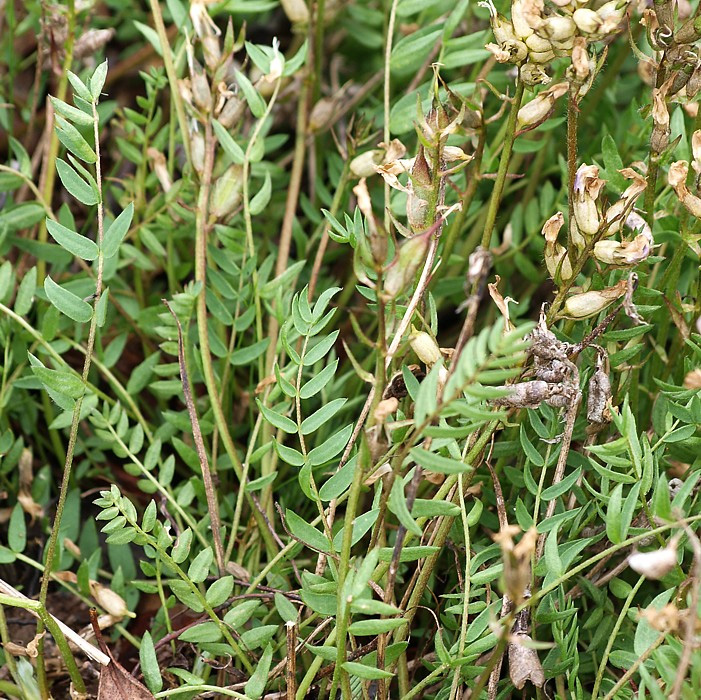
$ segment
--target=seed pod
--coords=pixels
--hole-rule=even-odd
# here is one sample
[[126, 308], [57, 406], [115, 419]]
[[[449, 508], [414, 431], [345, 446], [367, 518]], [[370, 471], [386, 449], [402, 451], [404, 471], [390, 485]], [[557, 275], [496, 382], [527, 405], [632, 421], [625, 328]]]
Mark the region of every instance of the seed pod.
[[513, 0], [511, 8], [511, 22], [514, 28], [514, 32], [519, 39], [524, 40], [532, 35], [535, 32], [529, 21], [531, 13], [527, 4], [533, 0]]
[[587, 40], [583, 37], [578, 37], [574, 39], [571, 58], [572, 62], [572, 67], [576, 81], [583, 84], [592, 72], [592, 64], [587, 49]]
[[438, 345], [431, 335], [423, 331], [417, 331], [413, 326], [409, 338], [410, 345], [420, 360], [430, 367], [441, 359], [442, 356]]
[[531, 86], [540, 85], [546, 85], [550, 83], [552, 79], [546, 72], [542, 66], [534, 63], [526, 63], [521, 66], [520, 73], [521, 80], [527, 85]]
[[568, 318], [581, 319], [586, 318], [597, 314], [609, 306], [612, 302], [621, 297], [627, 292], [627, 280], [621, 280], [618, 284], [602, 290], [592, 291], [574, 295], [568, 298], [565, 304], [564, 313]]
[[236, 96], [228, 97], [218, 117], [218, 121], [225, 127], [228, 129], [240, 122], [245, 112], [246, 105], [245, 101], [240, 99]]
[[543, 52], [552, 51], [552, 44], [550, 40], [533, 33], [524, 41], [530, 52]]
[[192, 76], [191, 82], [193, 101], [196, 107], [206, 114], [210, 112], [212, 107], [212, 93], [207, 79], [203, 71], [199, 70]]
[[522, 689], [528, 680], [537, 687], [542, 688], [545, 682], [544, 670], [541, 664], [536, 650], [526, 645], [533, 641], [527, 633], [513, 634], [508, 647], [509, 675], [512, 683], [518, 690]]
[[234, 211], [241, 204], [242, 196], [242, 175], [243, 173], [242, 166], [234, 164], [230, 166], [220, 177], [216, 178], [212, 191], [210, 209], [212, 215], [221, 220]]
[[351, 173], [358, 178], [369, 177], [376, 173], [376, 168], [382, 161], [384, 155], [384, 151], [380, 149], [374, 149], [360, 154], [351, 160], [350, 167]]
[[686, 87], [686, 93], [689, 98], [694, 98], [698, 93], [701, 88], [701, 65], [697, 66], [689, 80]]
[[411, 284], [426, 255], [432, 234], [430, 230], [423, 234], [418, 234], [407, 240], [401, 245], [394, 260], [387, 270], [384, 279], [384, 292], [390, 298], [395, 298], [406, 288]]
[[540, 380], [530, 381], [512, 384], [504, 387], [502, 387], [510, 393], [494, 400], [494, 404], [505, 406], [521, 408], [526, 407], [536, 408], [545, 400], [550, 396], [549, 386], [547, 382]]
[[558, 15], [554, 15], [546, 18], [543, 22], [541, 33], [547, 36], [550, 40], [561, 42], [573, 38], [576, 30], [576, 26], [573, 20], [569, 17]]
[[205, 147], [204, 138], [200, 130], [190, 134], [191, 144], [191, 157], [193, 166], [198, 175], [202, 175], [204, 171]]
[[556, 101], [568, 91], [568, 83], [564, 82], [556, 84], [541, 92], [532, 100], [528, 103], [520, 108], [517, 117], [517, 122], [520, 129], [529, 128], [534, 128], [547, 119], [553, 111]]
[[573, 209], [578, 229], [582, 234], [592, 236], [598, 231], [600, 224], [600, 219], [597, 207], [597, 198], [606, 182], [598, 177], [599, 171], [597, 166], [582, 164], [578, 169], [575, 177]]
[[608, 373], [603, 368], [601, 362], [589, 381], [587, 407], [587, 419], [591, 422], [598, 424], [603, 424], [611, 421], [611, 416], [608, 404], [611, 398], [611, 385]]
[[424, 231], [429, 223], [428, 216], [428, 206], [432, 193], [432, 174], [428, 162], [425, 157], [423, 145], [421, 146], [415, 159], [410, 175], [410, 184], [406, 207], [407, 220], [412, 231], [418, 233]]

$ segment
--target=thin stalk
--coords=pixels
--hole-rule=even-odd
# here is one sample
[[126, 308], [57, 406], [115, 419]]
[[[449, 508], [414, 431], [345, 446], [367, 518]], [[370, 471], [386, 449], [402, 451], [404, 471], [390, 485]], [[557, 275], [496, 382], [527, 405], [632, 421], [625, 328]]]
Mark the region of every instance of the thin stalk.
[[638, 581], [628, 594], [611, 633], [602, 657], [597, 673], [592, 693], [591, 700], [597, 700], [599, 690], [608, 661], [611, 650], [616, 639], [621, 626], [627, 614], [629, 608], [638, 590], [644, 581], [646, 580], [644, 576], [640, 576]]
[[666, 633], [662, 632], [648, 648], [641, 655], [637, 657], [632, 665], [616, 683], [603, 700], [612, 700], [616, 697], [618, 692], [623, 686], [627, 684], [638, 669], [651, 655], [660, 645], [666, 639]]
[[159, 40], [161, 51], [166, 72], [181, 134], [183, 145], [188, 163], [191, 163], [191, 153], [188, 124], [179, 89], [177, 75], [167, 34], [158, 0], [150, 0], [150, 6]]
[[347, 503], [344, 522], [344, 531], [338, 572], [336, 629], [337, 635], [337, 653], [330, 697], [334, 698], [334, 692], [340, 681], [343, 700], [352, 700], [349, 675], [342, 667], [346, 661], [347, 645], [347, 632], [349, 613], [349, 604], [345, 597], [344, 589], [350, 566], [350, 557], [352, 544], [353, 526], [362, 487], [364, 474], [362, 468], [356, 468]]
[[[55, 165], [58, 154], [60, 144], [57, 133], [53, 127], [54, 113], [53, 106], [50, 99], [47, 99], [46, 108], [46, 130], [49, 135], [49, 143], [43, 170], [42, 196], [40, 201], [50, 206], [53, 196], [56, 173]], [[55, 96], [58, 100], [65, 101], [68, 87], [68, 74], [72, 65], [75, 37], [75, 0], [67, 0], [67, 33], [64, 45], [64, 59], [60, 77]], [[46, 272], [46, 261], [40, 258], [37, 262], [37, 282], [40, 287], [43, 283]], [[38, 236], [38, 242], [47, 243], [47, 230], [45, 220], [39, 225]]]
[[[390, 66], [397, 7], [398, 5], [398, 0], [392, 0], [387, 27], [384, 58], [383, 105], [383, 138], [385, 144], [389, 144], [390, 140], [391, 77], [391, 70]], [[389, 183], [384, 182], [384, 225], [385, 231], [389, 232], [391, 228], [390, 205], [390, 196], [391, 192]]]
[[515, 94], [510, 109], [501, 157], [494, 186], [488, 207], [486, 219], [481, 240], [481, 246], [485, 249], [489, 247], [505, 184], [511, 155], [516, 135], [517, 114], [520, 108], [525, 89], [525, 85], [522, 81], [518, 80]]
[[[72, 468], [83, 399], [83, 395], [75, 401], [58, 501], [47, 548], [46, 565], [41, 581], [39, 601], [44, 608], [46, 607], [47, 595], [56, 552], [57, 541], [66, 501]], [[86, 385], [91, 365], [97, 328], [97, 305], [101, 297], [104, 261], [103, 250], [104, 220], [102, 180], [100, 157], [99, 122], [96, 102], [93, 102], [92, 108], [96, 159], [96, 180], [100, 196], [97, 206], [98, 242], [97, 274], [92, 318], [91, 318], [81, 379]], [[37, 660], [37, 669], [42, 697], [48, 698], [48, 691], [43, 650], [41, 648]], [[43, 632], [43, 624], [37, 624], [37, 633]], [[44, 646], [41, 640], [40, 647]]]
[[[578, 110], [574, 89], [572, 85], [568, 94], [567, 115], [567, 155], [568, 189], [567, 193], [568, 201], [568, 214], [570, 223], [573, 219], [574, 215], [573, 207], [575, 178], [577, 167], [577, 132]], [[571, 238], [571, 226], [567, 225], [567, 230], [568, 250], [573, 250], [573, 245]]]
[[436, 682], [450, 667], [442, 663], [407, 693], [401, 697], [401, 700], [410, 700], [415, 697], [424, 697], [420, 694]]

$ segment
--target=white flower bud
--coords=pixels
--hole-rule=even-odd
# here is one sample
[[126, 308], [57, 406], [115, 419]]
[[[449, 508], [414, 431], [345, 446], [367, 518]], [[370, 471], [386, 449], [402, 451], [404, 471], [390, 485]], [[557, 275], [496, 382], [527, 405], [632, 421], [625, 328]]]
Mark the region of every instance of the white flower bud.
[[572, 18], [578, 29], [585, 34], [595, 34], [598, 30], [602, 23], [602, 20], [596, 12], [592, 10], [584, 8], [579, 8], [573, 13]]
[[564, 41], [573, 37], [576, 29], [574, 21], [569, 17], [559, 15], [555, 15], [546, 18], [543, 23], [542, 32], [552, 40], [557, 41]]
[[665, 548], [643, 553], [639, 552], [635, 552], [628, 557], [628, 565], [636, 572], [652, 580], [659, 580], [674, 569], [677, 565], [677, 545], [674, 538]]
[[536, 34], [533, 34], [524, 40], [530, 52], [545, 52], [552, 51], [552, 45], [551, 41]]

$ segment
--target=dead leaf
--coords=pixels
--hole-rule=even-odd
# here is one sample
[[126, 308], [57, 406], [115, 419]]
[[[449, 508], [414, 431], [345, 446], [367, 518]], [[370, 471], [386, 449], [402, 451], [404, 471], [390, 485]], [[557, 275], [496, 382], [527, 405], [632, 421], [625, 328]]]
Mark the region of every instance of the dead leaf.
[[108, 666], [102, 667], [99, 683], [97, 700], [152, 700], [154, 697], [147, 688], [138, 681], [116, 661], [108, 649], [105, 649], [112, 660]]
[[123, 667], [117, 661], [106, 644], [102, 636], [98, 622], [97, 609], [90, 608], [90, 618], [96, 640], [101, 650], [109, 657], [111, 662], [101, 668], [97, 700], [153, 700], [154, 696], [147, 688], [138, 681]]

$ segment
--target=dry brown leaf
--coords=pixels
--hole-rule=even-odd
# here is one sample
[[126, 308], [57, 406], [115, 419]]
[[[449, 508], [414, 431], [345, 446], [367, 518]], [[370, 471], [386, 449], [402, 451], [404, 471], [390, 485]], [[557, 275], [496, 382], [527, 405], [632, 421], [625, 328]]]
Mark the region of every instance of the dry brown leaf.
[[116, 661], [108, 649], [107, 651], [112, 660], [108, 666], [104, 666], [101, 670], [98, 691], [98, 700], [150, 700], [154, 698], [153, 694]]

